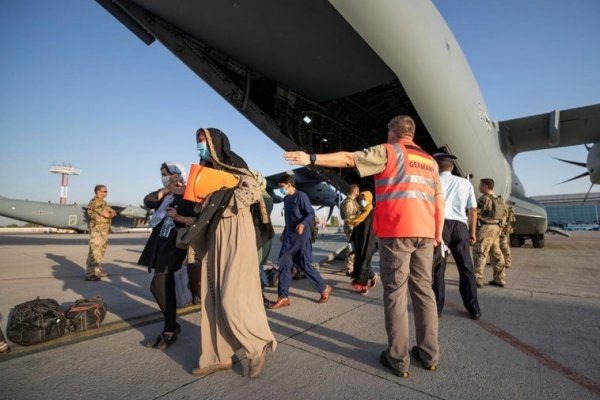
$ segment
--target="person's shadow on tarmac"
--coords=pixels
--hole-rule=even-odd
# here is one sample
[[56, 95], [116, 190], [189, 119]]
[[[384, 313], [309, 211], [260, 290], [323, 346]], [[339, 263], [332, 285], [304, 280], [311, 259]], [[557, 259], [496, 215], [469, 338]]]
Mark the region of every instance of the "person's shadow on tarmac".
[[[144, 338], [134, 345], [145, 346], [148, 342], [152, 343], [161, 332], [163, 322], [161, 313], [149, 289], [151, 280], [153, 275], [147, 272], [146, 267], [138, 266], [125, 267], [112, 263], [103, 264], [103, 268], [110, 275], [100, 281], [84, 281], [85, 268], [61, 255], [46, 252], [46, 257], [56, 264], [52, 266], [54, 278], [63, 281], [63, 291], [71, 291], [76, 293], [71, 301], [61, 304], [65, 310], [75, 301], [81, 298], [88, 298], [98, 294], [104, 299], [108, 312], [104, 325], [115, 322], [123, 321], [129, 324], [143, 334]], [[189, 322], [182, 318], [177, 318], [182, 330], [177, 341], [164, 351], [161, 351], [148, 347], [148, 351], [153, 352], [157, 355], [166, 354], [179, 364], [188, 372], [197, 366], [200, 340], [198, 325]]]

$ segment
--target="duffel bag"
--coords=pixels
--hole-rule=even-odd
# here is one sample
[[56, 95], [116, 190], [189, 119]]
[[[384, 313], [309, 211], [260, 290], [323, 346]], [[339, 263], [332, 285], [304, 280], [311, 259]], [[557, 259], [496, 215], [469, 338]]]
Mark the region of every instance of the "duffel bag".
[[9, 318], [7, 329], [7, 335], [8, 339], [15, 343], [22, 345], [31, 345], [54, 339], [64, 335], [67, 324], [66, 316], [63, 309], [55, 299], [40, 299], [39, 296], [36, 300], [32, 300], [15, 306]]
[[66, 312], [66, 316], [69, 322], [69, 330], [72, 332], [85, 331], [91, 329], [96, 329], [100, 327], [105, 317], [107, 310], [106, 305], [100, 295], [97, 295], [90, 298], [77, 300]]

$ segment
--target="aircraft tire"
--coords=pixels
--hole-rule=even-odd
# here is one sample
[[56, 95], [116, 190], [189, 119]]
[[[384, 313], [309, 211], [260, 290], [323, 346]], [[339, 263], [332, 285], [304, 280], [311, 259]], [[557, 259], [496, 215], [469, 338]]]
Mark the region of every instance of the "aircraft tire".
[[510, 247], [521, 247], [524, 243], [524, 239], [522, 236], [514, 235], [510, 235]]
[[532, 237], [533, 248], [544, 248], [545, 244], [545, 240], [543, 235], [536, 235]]

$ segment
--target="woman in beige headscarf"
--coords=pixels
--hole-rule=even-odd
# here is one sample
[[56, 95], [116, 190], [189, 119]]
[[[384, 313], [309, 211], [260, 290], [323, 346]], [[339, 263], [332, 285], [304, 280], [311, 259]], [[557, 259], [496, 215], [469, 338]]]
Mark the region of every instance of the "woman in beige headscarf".
[[249, 359], [249, 378], [255, 378], [260, 374], [264, 366], [267, 349], [276, 347], [276, 341], [269, 327], [261, 291], [257, 255], [257, 236], [250, 207], [258, 203], [263, 224], [268, 224], [269, 220], [259, 186], [243, 159], [231, 151], [227, 136], [218, 129], [198, 129], [198, 154], [205, 165], [237, 175], [241, 179], [237, 188], [220, 190], [211, 194], [204, 202], [196, 225], [201, 230], [193, 236], [192, 245], [204, 255], [201, 270], [201, 352], [198, 367], [191, 372], [197, 376], [204, 376], [218, 371], [229, 370], [232, 366], [232, 358], [237, 350], [244, 349]]

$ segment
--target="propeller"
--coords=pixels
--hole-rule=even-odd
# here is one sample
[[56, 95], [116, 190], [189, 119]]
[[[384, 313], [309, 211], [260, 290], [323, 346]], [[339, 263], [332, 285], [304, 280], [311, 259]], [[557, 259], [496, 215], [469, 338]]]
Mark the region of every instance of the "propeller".
[[587, 164], [586, 163], [573, 161], [561, 159], [560, 158], [552, 157], [555, 158], [557, 160], [574, 165], [579, 166], [586, 168], [587, 168]]
[[328, 223], [331, 218], [335, 207], [336, 206], [331, 206], [328, 214], [327, 221]]
[[[573, 161], [554, 157], [556, 160], [573, 165], [585, 168], [587, 169], [588, 167], [586, 163]], [[586, 170], [586, 172], [574, 177], [559, 183], [557, 184], [561, 184], [576, 180], [587, 176], [590, 176], [590, 172]], [[594, 185], [594, 183], [592, 183], [586, 194], [584, 198], [583, 203], [585, 203]], [[593, 148], [591, 147], [586, 144], [584, 144], [584, 145], [588, 152]]]
[[584, 204], [586, 201], [594, 185], [593, 183], [592, 183], [585, 196], [582, 204]]
[[574, 180], [579, 179], [586, 176], [589, 176], [589, 172], [586, 172], [572, 178], [559, 183], [557, 184], [561, 184], [569, 182]]

